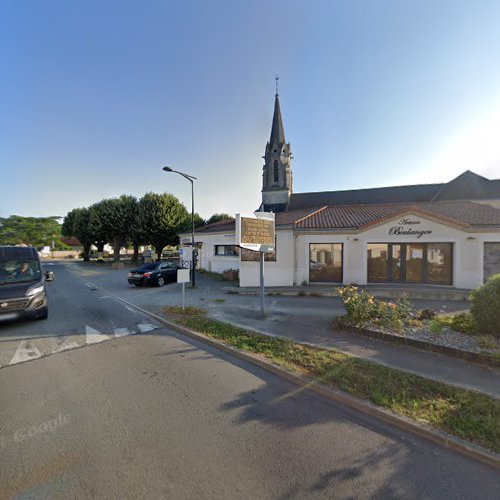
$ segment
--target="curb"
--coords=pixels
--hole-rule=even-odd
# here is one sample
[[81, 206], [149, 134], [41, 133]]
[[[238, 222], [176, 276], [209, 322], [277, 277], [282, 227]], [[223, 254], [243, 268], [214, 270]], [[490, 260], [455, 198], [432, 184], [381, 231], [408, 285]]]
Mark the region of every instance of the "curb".
[[479, 364], [496, 368], [500, 368], [500, 362], [489, 356], [484, 354], [471, 352], [451, 347], [439, 345], [424, 341], [406, 337], [353, 326], [339, 323], [338, 328], [349, 333], [354, 333], [367, 338], [372, 338], [392, 343], [399, 343], [411, 346], [420, 349], [444, 354], [448, 356], [466, 360]]
[[397, 415], [387, 410], [381, 408], [369, 402], [349, 395], [297, 374], [292, 373], [257, 356], [234, 348], [205, 335], [179, 325], [129, 302], [101, 288], [90, 282], [86, 282], [99, 289], [121, 302], [155, 319], [172, 330], [225, 352], [242, 360], [258, 366], [267, 371], [283, 378], [294, 384], [316, 393], [334, 402], [343, 404], [350, 408], [389, 424], [434, 443], [453, 450], [475, 460], [500, 470], [500, 455], [494, 452], [441, 431], [436, 430], [405, 417]]

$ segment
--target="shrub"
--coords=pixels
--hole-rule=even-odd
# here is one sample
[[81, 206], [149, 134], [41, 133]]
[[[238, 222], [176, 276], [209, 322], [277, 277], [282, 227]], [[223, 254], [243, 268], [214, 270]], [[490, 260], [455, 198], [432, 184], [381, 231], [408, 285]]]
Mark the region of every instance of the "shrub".
[[500, 274], [496, 274], [489, 278], [487, 282], [476, 290], [472, 292], [470, 296], [472, 303], [471, 310], [471, 314], [477, 326], [477, 328], [481, 333], [485, 333], [500, 337]]
[[416, 316], [416, 319], [421, 320], [430, 320], [435, 318], [436, 316], [436, 312], [431, 309], [427, 308], [419, 311], [418, 312]]
[[346, 316], [346, 320], [351, 324], [355, 326], [362, 327], [377, 317], [377, 304], [373, 297], [363, 290], [358, 291], [358, 287], [350, 285], [347, 285], [338, 289], [338, 293], [344, 304], [347, 313]]
[[348, 285], [338, 289], [338, 292], [343, 302], [347, 312], [345, 318], [347, 322], [355, 326], [362, 327], [369, 323], [384, 327], [390, 327], [395, 330], [398, 331], [412, 319], [412, 309], [406, 295], [396, 303], [377, 300], [362, 289], [358, 291], [358, 287], [353, 285]]
[[438, 320], [434, 319], [431, 319], [429, 323], [429, 329], [432, 333], [437, 334], [439, 334], [442, 330], [443, 326], [442, 325]]
[[477, 333], [477, 326], [475, 321], [473, 317], [470, 313], [459, 313], [454, 315], [451, 320], [450, 327], [454, 330], [462, 333], [471, 335]]

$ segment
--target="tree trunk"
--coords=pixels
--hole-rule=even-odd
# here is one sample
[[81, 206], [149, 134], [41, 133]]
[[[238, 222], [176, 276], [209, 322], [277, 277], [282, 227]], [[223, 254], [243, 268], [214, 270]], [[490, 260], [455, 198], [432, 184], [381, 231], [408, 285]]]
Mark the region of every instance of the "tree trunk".
[[82, 254], [83, 252], [83, 258], [84, 262], [88, 262], [90, 260], [89, 255], [91, 245], [89, 244], [84, 244]]
[[137, 264], [138, 260], [139, 246], [139, 244], [134, 242], [133, 245], [134, 252], [133, 256], [132, 261], [134, 264]]
[[157, 260], [161, 260], [161, 256], [164, 246], [155, 246], [155, 248], [157, 255]]
[[120, 250], [122, 246], [123, 243], [123, 239], [119, 238], [115, 238], [113, 242], [114, 250], [114, 261], [119, 261], [120, 259]]

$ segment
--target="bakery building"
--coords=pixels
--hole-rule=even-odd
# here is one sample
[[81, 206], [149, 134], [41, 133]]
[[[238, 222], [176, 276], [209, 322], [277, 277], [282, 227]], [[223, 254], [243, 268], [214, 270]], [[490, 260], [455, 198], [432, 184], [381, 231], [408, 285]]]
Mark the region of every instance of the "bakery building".
[[[275, 212], [276, 222], [276, 253], [266, 254], [265, 273], [266, 286], [282, 286], [353, 283], [422, 284], [472, 289], [480, 285], [492, 274], [500, 273], [500, 179], [489, 179], [467, 171], [446, 183], [307, 193], [294, 193], [292, 179], [292, 156], [290, 143], [286, 143], [278, 93], [276, 97], [270, 139], [266, 146], [262, 178], [262, 210]], [[259, 255], [236, 246], [234, 221], [221, 221], [196, 230], [195, 240], [199, 247], [198, 266], [210, 271], [222, 272], [228, 269], [239, 269], [241, 286], [259, 286]], [[190, 235], [182, 234], [181, 246], [190, 242]], [[182, 252], [185, 259], [190, 259], [190, 247], [185, 247]]]

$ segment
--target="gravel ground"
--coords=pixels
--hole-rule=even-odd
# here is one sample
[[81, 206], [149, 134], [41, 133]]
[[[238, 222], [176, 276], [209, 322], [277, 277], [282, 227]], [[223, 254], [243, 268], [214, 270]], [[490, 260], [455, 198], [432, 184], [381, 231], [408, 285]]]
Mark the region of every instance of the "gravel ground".
[[411, 327], [407, 327], [400, 333], [396, 333], [392, 331], [384, 329], [377, 325], [373, 325], [369, 328], [371, 329], [396, 336], [410, 338], [435, 344], [460, 349], [466, 351], [477, 353], [500, 353], [500, 340], [490, 336], [473, 336], [454, 331], [449, 328], [445, 327], [438, 333], [431, 332], [427, 326], [421, 328]]

